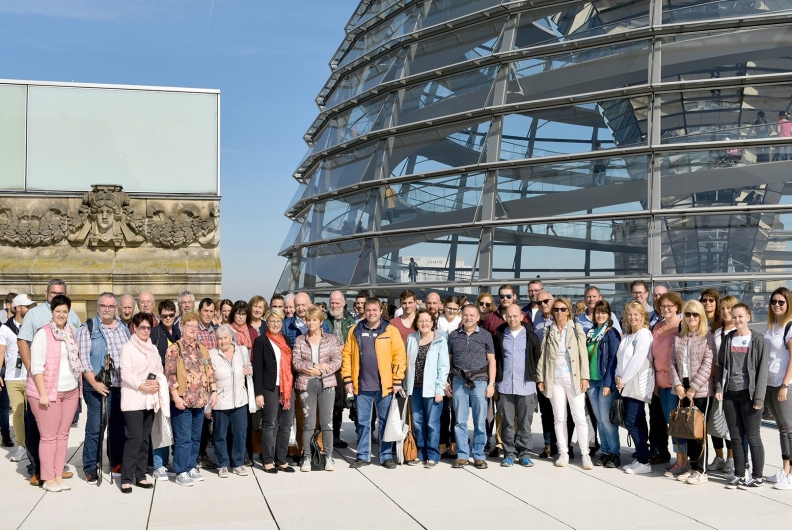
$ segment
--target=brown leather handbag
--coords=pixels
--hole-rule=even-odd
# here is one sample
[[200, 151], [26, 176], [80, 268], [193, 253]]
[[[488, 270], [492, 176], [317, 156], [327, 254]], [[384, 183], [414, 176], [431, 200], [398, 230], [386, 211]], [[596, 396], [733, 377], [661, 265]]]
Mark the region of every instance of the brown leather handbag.
[[411, 404], [408, 404], [407, 409], [407, 420], [406, 424], [409, 429], [403, 441], [403, 446], [404, 462], [410, 462], [416, 460], [418, 457], [418, 452], [416, 440], [412, 430], [412, 421]]
[[678, 438], [701, 440], [705, 438], [706, 430], [705, 414], [692, 404], [687, 407], [681, 407], [682, 400], [680, 399], [676, 408], [670, 412], [670, 419], [668, 429], [668, 435]]

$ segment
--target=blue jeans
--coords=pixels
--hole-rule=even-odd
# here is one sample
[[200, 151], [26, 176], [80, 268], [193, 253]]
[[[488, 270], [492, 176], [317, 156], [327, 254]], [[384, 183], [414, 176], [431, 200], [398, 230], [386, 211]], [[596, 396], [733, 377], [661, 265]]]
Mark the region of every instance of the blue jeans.
[[[83, 467], [85, 473], [96, 472], [99, 455], [99, 443], [102, 407], [102, 396], [85, 382], [83, 394], [87, 408], [87, 414], [83, 452]], [[124, 417], [120, 407], [120, 388], [112, 387], [107, 397], [107, 403], [109, 415], [108, 421], [107, 440], [108, 452], [111, 468], [123, 463], [123, 452], [125, 441], [125, 430]]]
[[384, 397], [380, 391], [361, 392], [354, 397], [358, 415], [357, 436], [357, 458], [370, 463], [371, 457], [371, 420], [372, 410], [376, 407], [378, 419], [379, 443], [379, 460], [381, 464], [388, 460], [392, 460], [393, 442], [383, 442], [383, 436], [392, 397], [392, 393]]
[[442, 412], [443, 402], [435, 403], [434, 397], [428, 398], [422, 398], [422, 388], [414, 387], [411, 399], [411, 405], [413, 425], [413, 433], [415, 437], [418, 450], [418, 458], [423, 461], [431, 460], [437, 463], [440, 459], [439, 447], [440, 433], [440, 417]]
[[161, 448], [153, 449], [153, 463], [154, 469], [158, 469], [162, 467], [167, 467], [169, 462], [170, 450], [170, 446], [166, 446]]
[[[246, 446], [247, 424], [247, 418], [248, 410], [247, 406], [242, 406], [235, 409], [221, 410], [213, 410], [215, 459], [218, 467], [243, 467]], [[228, 428], [230, 424], [232, 435], [232, 453], [230, 457], [230, 466], [227, 441]]]
[[620, 452], [620, 444], [618, 428], [610, 422], [610, 410], [614, 399], [618, 396], [618, 392], [614, 390], [606, 397], [601, 394], [605, 383], [601, 380], [591, 380], [587, 394], [597, 422], [597, 427], [600, 437], [602, 453], [610, 455], [618, 455]]
[[186, 408], [180, 411], [171, 401], [171, 419], [175, 443], [174, 457], [173, 457], [176, 474], [187, 472], [196, 467], [204, 418], [204, 408]]
[[[673, 388], [659, 388], [658, 393], [666, 424], [670, 423], [670, 412], [677, 407], [679, 401], [678, 396], [674, 393]], [[687, 453], [687, 444], [686, 440], [677, 438], [672, 438], [672, 441], [677, 452]]]
[[642, 401], [624, 397], [625, 413], [625, 426], [632, 437], [635, 444], [637, 459], [641, 464], [649, 464], [648, 437], [648, 428], [645, 409], [646, 404]]
[[465, 380], [455, 375], [452, 384], [453, 407], [456, 418], [456, 423], [454, 429], [457, 448], [458, 459], [469, 460], [470, 452], [468, 434], [468, 421], [469, 409], [472, 407], [474, 430], [472, 453], [474, 460], [485, 460], [484, 448], [486, 443], [486, 430], [487, 400], [485, 396], [487, 381], [482, 380], [476, 381], [473, 389], [468, 388], [465, 384]]

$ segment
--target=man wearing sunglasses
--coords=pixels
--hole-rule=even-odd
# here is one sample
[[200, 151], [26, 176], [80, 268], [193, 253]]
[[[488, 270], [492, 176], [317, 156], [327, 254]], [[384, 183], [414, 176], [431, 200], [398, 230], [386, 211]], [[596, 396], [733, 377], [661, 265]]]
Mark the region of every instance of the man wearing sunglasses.
[[543, 282], [537, 279], [538, 280], [532, 280], [528, 285], [528, 291], [530, 303], [523, 308], [523, 313], [524, 311], [533, 322], [536, 316], [540, 311], [540, 308], [538, 296], [544, 290]]
[[[511, 305], [517, 302], [516, 292], [514, 286], [507, 284], [501, 285], [498, 292], [499, 306], [495, 311], [491, 311], [484, 322], [484, 329], [488, 331], [493, 337], [497, 331], [498, 327], [506, 323], [505, 317], [505, 310]], [[527, 323], [532, 330], [532, 324], [524, 312], [522, 322]]]

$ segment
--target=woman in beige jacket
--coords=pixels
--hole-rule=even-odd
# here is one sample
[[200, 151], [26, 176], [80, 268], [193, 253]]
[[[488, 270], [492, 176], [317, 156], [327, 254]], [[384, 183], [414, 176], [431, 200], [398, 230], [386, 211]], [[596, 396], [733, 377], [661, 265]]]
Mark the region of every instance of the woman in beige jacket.
[[567, 403], [571, 411], [582, 456], [583, 469], [593, 469], [588, 446], [588, 429], [585, 411], [585, 394], [589, 384], [589, 361], [585, 342], [586, 336], [581, 325], [572, 320], [573, 310], [571, 300], [557, 297], [552, 306], [553, 325], [545, 329], [537, 373], [538, 388], [552, 403], [559, 455], [555, 465], [561, 468], [569, 464], [569, 452], [567, 436]]

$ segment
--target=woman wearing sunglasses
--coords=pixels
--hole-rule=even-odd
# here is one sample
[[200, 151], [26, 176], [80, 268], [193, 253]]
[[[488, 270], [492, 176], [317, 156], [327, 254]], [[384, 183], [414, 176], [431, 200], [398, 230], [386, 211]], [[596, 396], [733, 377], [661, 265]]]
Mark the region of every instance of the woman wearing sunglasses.
[[706, 322], [709, 327], [709, 329], [712, 333], [723, 325], [720, 314], [718, 310], [721, 298], [719, 293], [713, 289], [706, 289], [700, 293], [699, 301], [703, 306], [706, 313]]
[[581, 451], [583, 469], [593, 469], [588, 446], [588, 427], [585, 411], [585, 398], [590, 379], [588, 352], [586, 346], [586, 336], [581, 325], [573, 321], [572, 302], [566, 298], [556, 298], [552, 305], [553, 324], [545, 330], [541, 347], [541, 353], [536, 376], [538, 390], [551, 400], [559, 455], [555, 465], [560, 468], [569, 464], [569, 452], [567, 436], [567, 404], [569, 406], [576, 430], [578, 443]]
[[776, 489], [792, 490], [792, 468], [790, 464], [790, 453], [792, 453], [792, 402], [788, 397], [788, 387], [792, 381], [792, 363], [789, 362], [792, 355], [792, 294], [789, 289], [781, 287], [771, 294], [768, 318], [768, 328], [764, 333], [768, 356], [767, 400], [770, 411], [775, 419], [779, 430], [783, 467], [777, 474], [767, 478], [768, 482], [774, 482]]
[[[683, 308], [682, 330], [675, 339], [672, 347], [670, 369], [674, 391], [682, 402], [683, 408], [693, 405], [706, 415], [708, 398], [714, 394], [714, 384], [711, 376], [715, 358], [715, 344], [713, 335], [709, 333], [705, 308], [701, 303], [694, 300], [686, 302]], [[699, 484], [707, 482], [708, 478], [703, 469], [704, 440], [687, 440], [688, 461], [691, 469], [680, 473], [676, 476], [676, 480], [690, 484]]]
[[480, 315], [479, 326], [483, 327], [485, 321], [487, 316], [492, 310], [494, 306], [494, 299], [490, 293], [481, 293], [477, 298], [477, 306], [478, 306]]

